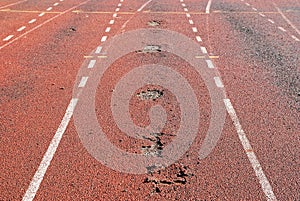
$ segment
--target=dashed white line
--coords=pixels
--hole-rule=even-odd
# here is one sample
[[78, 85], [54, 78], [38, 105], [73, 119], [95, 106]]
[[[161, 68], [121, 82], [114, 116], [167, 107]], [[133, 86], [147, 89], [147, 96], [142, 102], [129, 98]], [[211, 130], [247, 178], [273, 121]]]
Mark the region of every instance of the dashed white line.
[[248, 3], [244, 3], [248, 6], [250, 6], [250, 4]]
[[186, 8], [182, 9], [186, 12], [189, 10]]
[[43, 12], [38, 15], [40, 17], [41, 17], [46, 13]]
[[107, 27], [105, 30], [106, 33], [110, 32], [111, 28], [112, 27]]
[[285, 31], [287, 30], [282, 27], [278, 26], [278, 30], [279, 29], [284, 32], [287, 32]]
[[80, 83], [79, 82], [78, 88], [82, 88], [86, 85], [88, 78], [89, 77], [82, 77]]
[[243, 130], [236, 113], [229, 99], [225, 99], [222, 101], [224, 101], [227, 111], [233, 122], [237, 131], [238, 136], [245, 151], [248, 158], [257, 177], [264, 193], [268, 201], [276, 201], [277, 199], [267, 178], [264, 173], [260, 164], [256, 156], [248, 139], [244, 131]]
[[267, 20], [273, 24], [275, 23], [273, 20], [269, 19]]
[[76, 98], [72, 98], [67, 108], [64, 116], [54, 136], [51, 141], [49, 146], [33, 178], [32, 179], [28, 189], [23, 197], [22, 201], [32, 201], [34, 198], [37, 192], [46, 172], [52, 160], [60, 142], [65, 131], [69, 123], [74, 111], [76, 105], [78, 101], [78, 99]]
[[260, 16], [265, 17], [267, 16], [262, 13], [259, 13]]
[[186, 13], [186, 17], [190, 18], [192, 16], [188, 13]]
[[186, 4], [182, 3], [182, 6], [185, 7], [186, 7]]
[[206, 61], [208, 68], [214, 68], [214, 66], [211, 60], [206, 60]]
[[200, 36], [196, 36], [196, 40], [199, 42], [202, 42], [202, 40]]
[[117, 17], [117, 13], [114, 13], [113, 16], [113, 18], [116, 18]]
[[183, 0], [180, 0], [180, 2], [183, 2]]
[[[96, 60], [90, 60], [89, 65], [88, 63], [88, 68], [93, 68], [95, 66], [96, 62]], [[99, 52], [100, 54], [101, 49]], [[102, 50], [102, 47], [101, 48]]]
[[200, 47], [203, 54], [207, 54], [208, 53], [206, 48], [202, 46]]
[[110, 24], [114, 24], [114, 20], [110, 20], [109, 23]]
[[120, 8], [116, 8], [115, 11], [116, 12], [120, 11]]
[[252, 6], [252, 10], [257, 11], [257, 9], [253, 7]]
[[197, 28], [196, 27], [192, 27], [192, 31], [196, 33], [198, 32]]
[[107, 36], [103, 36], [101, 39], [101, 42], [103, 42], [107, 40]]
[[[97, 54], [99, 54], [101, 52], [102, 48], [102, 46], [98, 46], [95, 52]], [[95, 61], [96, 63], [96, 60]]]
[[52, 10], [52, 7], [50, 7], [45, 10], [49, 11]]
[[56, 3], [53, 4], [53, 6], [58, 6], [60, 4], [56, 2]]
[[2, 40], [4, 41], [9, 41], [12, 37], [13, 39], [14, 35], [11, 35], [7, 36], [7, 37]]
[[213, 0], [209, 0], [206, 7], [206, 12], [205, 10], [206, 14], [208, 14], [210, 13], [210, 9], [212, 1]]
[[223, 84], [220, 77], [214, 77], [214, 80], [217, 87], [222, 88], [225, 86]]
[[31, 24], [35, 22], [36, 20], [37, 19], [33, 19], [31, 20], [27, 23]]
[[190, 25], [191, 24], [194, 24], [193, 20], [189, 20]]
[[300, 41], [300, 39], [293, 35], [291, 35], [292, 38], [297, 41]]
[[26, 27], [27, 26], [23, 26], [18, 29], [16, 30], [19, 32], [25, 29]]
[[116, 6], [121, 7], [122, 5], [122, 3], [120, 3]]

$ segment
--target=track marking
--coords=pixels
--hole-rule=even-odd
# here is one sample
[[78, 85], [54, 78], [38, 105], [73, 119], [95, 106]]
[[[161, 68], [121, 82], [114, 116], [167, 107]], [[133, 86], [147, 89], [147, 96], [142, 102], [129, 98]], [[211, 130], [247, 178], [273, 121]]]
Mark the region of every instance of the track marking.
[[253, 7], [252, 6], [252, 10], [257, 11], [257, 9]]
[[199, 42], [202, 42], [202, 40], [200, 36], [196, 36], [196, 40]]
[[95, 52], [97, 54], [99, 54], [101, 52], [102, 48], [102, 46], [98, 46]]
[[248, 3], [244, 3], [248, 6], [250, 6], [250, 4]]
[[190, 18], [192, 16], [188, 13], [186, 13], [186, 17]]
[[[88, 63], [88, 68], [93, 68], [96, 62], [96, 60], [90, 60], [89, 65]], [[102, 47], [101, 48], [102, 50]]]
[[279, 29], [284, 32], [287, 32], [285, 31], [287, 30], [282, 27], [278, 26], [278, 30]]
[[186, 4], [184, 3], [180, 4], [184, 7], [186, 7]]
[[290, 36], [295, 40], [299, 42], [300, 40], [300, 39], [293, 35]]
[[25, 29], [26, 27], [27, 26], [23, 26], [18, 29], [16, 30], [19, 32]]
[[267, 20], [273, 24], [275, 23], [273, 20], [269, 19]]
[[192, 27], [192, 31], [195, 33], [199, 32], [198, 31], [196, 27]]
[[220, 88], [224, 88], [224, 86], [222, 82], [220, 77], [214, 77], [214, 79], [216, 86]]
[[4, 41], [9, 41], [12, 37], [13, 39], [14, 35], [11, 35], [7, 36], [7, 37], [2, 40]]
[[200, 48], [203, 54], [207, 54], [208, 53], [206, 48], [202, 46]]
[[259, 13], [260, 16], [265, 17], [267, 16], [262, 13]]
[[211, 60], [205, 60], [209, 69], [210, 67], [211, 69], [215, 67], [214, 66]]
[[35, 174], [32, 179], [28, 189], [23, 197], [22, 201], [32, 201], [34, 198], [37, 192], [46, 172], [51, 162], [60, 142], [65, 131], [69, 123], [74, 111], [76, 105], [78, 101], [78, 99], [76, 98], [72, 98], [67, 108], [64, 116], [54, 136], [51, 141], [49, 146]]
[[41, 17], [46, 14], [44, 13], [46, 12], [43, 12], [41, 13], [37, 16]]
[[53, 6], [58, 6], [60, 4], [56, 2], [56, 3], [53, 4]]
[[45, 10], [49, 11], [52, 10], [52, 7], [50, 7]]
[[82, 77], [80, 82], [78, 86], [78, 88], [82, 88], [85, 87], [86, 83], [87, 83], [88, 77]]
[[189, 10], [186, 8], [182, 9], [186, 12]]
[[110, 24], [114, 24], [114, 20], [110, 20], [109, 23]]
[[116, 12], [120, 11], [120, 8], [116, 8], [115, 11]]
[[210, 13], [210, 9], [212, 2], [212, 0], [209, 0], [206, 7], [205, 13], [208, 14]]
[[6, 8], [11, 6], [19, 4], [27, 1], [28, 0], [22, 0], [24, 1], [20, 1], [10, 4], [0, 7], [0, 9]]
[[31, 20], [27, 23], [31, 24], [35, 22], [36, 20], [37, 19], [33, 19]]
[[111, 28], [112, 27], [107, 27], [105, 30], [106, 33], [110, 32]]
[[120, 3], [116, 6], [121, 7], [122, 5], [122, 3]]
[[234, 124], [237, 131], [238, 136], [241, 142], [247, 156], [258, 179], [264, 193], [268, 201], [276, 201], [277, 199], [275, 196], [271, 186], [267, 178], [264, 173], [260, 164], [244, 131], [243, 130], [236, 113], [229, 99], [223, 99], [224, 102], [229, 115], [231, 118]]
[[191, 24], [194, 24], [193, 20], [189, 20], [190, 25]]

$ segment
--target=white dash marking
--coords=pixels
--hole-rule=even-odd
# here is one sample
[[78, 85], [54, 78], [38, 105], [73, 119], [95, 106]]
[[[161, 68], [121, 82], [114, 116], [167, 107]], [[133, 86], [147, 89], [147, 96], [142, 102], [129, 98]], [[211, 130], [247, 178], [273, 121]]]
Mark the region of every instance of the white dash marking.
[[97, 54], [99, 54], [101, 52], [102, 48], [102, 46], [98, 46], [95, 52]]
[[114, 13], [113, 16], [113, 18], [116, 18], [117, 17], [117, 13]]
[[114, 24], [114, 20], [110, 20], [109, 23], [110, 24]]
[[181, 6], [186, 7], [186, 4], [184, 3], [181, 4], [183, 5]]
[[243, 2], [244, 2], [244, 0], [240, 0]]
[[277, 199], [267, 178], [264, 173], [262, 168], [256, 156], [248, 139], [240, 123], [237, 115], [229, 99], [225, 99], [222, 101], [224, 101], [227, 111], [233, 122], [237, 131], [238, 136], [244, 149], [249, 160], [256, 175], [258, 179], [262, 189], [268, 201], [276, 201]]
[[106, 33], [110, 32], [111, 28], [112, 27], [107, 27], [105, 31]]
[[202, 40], [200, 36], [196, 36], [196, 40], [199, 42], [202, 42]]
[[33, 19], [31, 20], [27, 23], [31, 24], [35, 22], [36, 20], [37, 19]]
[[[90, 60], [89, 65], [88, 63], [88, 67], [89, 69], [94, 67], [96, 63], [96, 60]], [[102, 50], [102, 47], [101, 48]]]
[[61, 140], [64, 133], [69, 123], [74, 111], [76, 105], [78, 101], [78, 99], [76, 98], [72, 98], [67, 108], [64, 116], [54, 136], [51, 141], [49, 146], [36, 172], [35, 173], [25, 194], [23, 197], [22, 201], [32, 201], [34, 198], [37, 192], [46, 172], [52, 160]]
[[279, 26], [278, 29], [282, 30], [280, 31], [286, 32], [286, 28], [285, 30], [284, 28]]
[[210, 13], [210, 9], [212, 2], [212, 0], [209, 0], [207, 4], [205, 12], [207, 13], [205, 14], [209, 14]]
[[120, 2], [123, 2], [125, 0], [120, 0]]
[[293, 35], [290, 36], [296, 41], [300, 41], [300, 39]]
[[252, 10], [257, 11], [257, 9], [253, 7], [252, 6]]
[[202, 47], [200, 47], [203, 54], [207, 54], [208, 53], [206, 48], [201, 46]]
[[53, 6], [58, 6], [60, 4], [56, 2], [56, 3], [53, 4]]
[[244, 3], [248, 6], [250, 6], [250, 4], [248, 3]]
[[26, 27], [27, 26], [23, 26], [18, 29], [16, 30], [19, 32], [25, 29]]
[[190, 18], [192, 16], [188, 13], [186, 13], [186, 17]]
[[120, 3], [116, 6], [121, 7], [122, 5], [122, 3]]
[[120, 11], [120, 8], [116, 8], [115, 11], [116, 12]]
[[88, 77], [82, 77], [80, 82], [78, 86], [78, 88], [82, 88], [85, 87], [86, 83], [87, 83]]
[[220, 77], [214, 77], [215, 83], [217, 87], [221, 88], [225, 87], [224, 86], [222, 82]]
[[186, 8], [182, 9], [186, 12], [189, 10]]
[[14, 37], [14, 35], [11, 35], [7, 36], [7, 37], [3, 39], [3, 41], [7, 41]]
[[273, 20], [269, 19], [267, 20], [273, 24], [275, 23]]
[[102, 42], [106, 41], [107, 37], [108, 36], [104, 36], [101, 38], [101, 42]]
[[65, 0], [60, 0], [60, 2], [63, 2]]
[[214, 66], [211, 60], [206, 60], [206, 61], [208, 68], [214, 68]]
[[41, 17], [46, 14], [43, 12], [41, 13], [37, 16]]
[[196, 27], [192, 27], [192, 31], [196, 33], [197, 31], [198, 33], [198, 31]]
[[193, 20], [189, 20], [190, 25], [191, 24], [194, 24]]
[[267, 16], [262, 13], [259, 13], [260, 16], [265, 17]]
[[183, 0], [180, 0], [180, 2], [183, 2]]
[[45, 10], [49, 11], [52, 10], [52, 7], [50, 7]]

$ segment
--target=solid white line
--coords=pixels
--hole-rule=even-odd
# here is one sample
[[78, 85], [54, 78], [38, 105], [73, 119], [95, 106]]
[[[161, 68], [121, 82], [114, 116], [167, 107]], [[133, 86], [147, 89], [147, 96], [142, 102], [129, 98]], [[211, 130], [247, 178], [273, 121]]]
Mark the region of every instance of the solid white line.
[[110, 20], [109, 23], [110, 24], [114, 24], [114, 20]]
[[206, 48], [201, 46], [202, 47], [200, 47], [203, 54], [207, 54], [208, 53]]
[[3, 39], [3, 41], [7, 41], [11, 39], [11, 37], [12, 39], [14, 35], [11, 35], [7, 36], [7, 37]]
[[113, 16], [113, 18], [117, 17], [117, 13], [114, 13]]
[[[96, 60], [90, 60], [89, 65], [88, 63], [88, 68], [93, 68], [96, 62]], [[102, 47], [101, 48], [102, 50]]]
[[59, 3], [54, 3], [53, 6], [55, 6], [59, 5]]
[[244, 131], [243, 130], [236, 113], [229, 99], [224, 99], [224, 102], [227, 110], [234, 124], [237, 131], [238, 136], [245, 151], [248, 158], [257, 177], [264, 193], [268, 201], [276, 201], [277, 199], [267, 178], [264, 173], [260, 164], [256, 156], [248, 139]]
[[287, 30], [282, 27], [278, 26], [278, 30], [279, 29], [284, 32], [287, 32], [285, 31]]
[[52, 10], [52, 7], [50, 7], [45, 10], [49, 11]]
[[137, 11], [138, 12], [142, 11], [145, 6], [149, 4], [152, 0], [150, 0], [148, 1], [140, 7]]
[[266, 17], [263, 13], [259, 13], [260, 16], [265, 17]]
[[297, 28], [284, 14], [277, 6], [276, 3], [272, 2], [277, 10], [286, 22], [300, 35], [300, 32]]
[[273, 24], [275, 23], [273, 20], [269, 19], [267, 20]]
[[98, 46], [95, 52], [97, 54], [99, 54], [101, 52], [102, 48], [102, 46]]
[[208, 68], [214, 68], [214, 66], [211, 60], [206, 60], [206, 62], [208, 66]]
[[197, 31], [198, 33], [198, 31], [196, 27], [192, 27], [192, 31], [196, 33]]
[[202, 40], [200, 36], [196, 36], [196, 40], [199, 42], [202, 42]]
[[41, 17], [46, 13], [43, 12], [38, 15], [40, 17]]
[[299, 40], [296, 36], [292, 35], [291, 36], [292, 38], [297, 41], [300, 41], [300, 38]]
[[37, 19], [33, 19], [31, 20], [27, 23], [31, 24], [35, 22], [36, 20]]
[[27, 26], [23, 26], [18, 29], [16, 30], [19, 32], [25, 29], [26, 27]]
[[73, 114], [74, 109], [78, 101], [78, 99], [76, 98], [72, 98], [67, 108], [64, 116], [53, 138], [50, 143], [49, 147], [44, 155], [42, 160], [37, 170], [34, 175], [28, 188], [24, 196], [23, 197], [22, 201], [32, 201], [34, 198], [37, 192], [46, 172], [53, 158], [58, 146], [67, 127]]
[[205, 11], [208, 15], [210, 13], [210, 9], [212, 2], [212, 0], [209, 0], [206, 7], [206, 11]]
[[110, 32], [111, 28], [112, 27], [107, 27], [105, 31], [106, 32]]
[[220, 77], [214, 77], [215, 83], [217, 87], [221, 88], [225, 87], [224, 86], [222, 82]]
[[193, 20], [189, 20], [190, 25], [191, 24], [194, 24]]
[[192, 16], [188, 13], [186, 13], [186, 16], [189, 18]]
[[186, 12], [189, 10], [186, 8], [182, 9]]
[[82, 77], [80, 82], [78, 86], [80, 88], [84, 87], [86, 85], [88, 78], [89, 77]]
[[104, 36], [101, 38], [101, 42], [102, 42], [106, 41], [107, 37], [108, 36]]

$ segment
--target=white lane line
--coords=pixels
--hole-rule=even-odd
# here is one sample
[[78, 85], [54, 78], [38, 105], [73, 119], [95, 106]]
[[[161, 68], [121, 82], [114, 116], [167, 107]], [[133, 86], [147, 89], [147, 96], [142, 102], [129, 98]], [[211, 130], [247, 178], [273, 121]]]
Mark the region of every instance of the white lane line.
[[180, 4], [184, 7], [186, 7], [186, 4], [184, 3]]
[[102, 46], [98, 46], [95, 52], [97, 54], [99, 54], [101, 52], [102, 48]]
[[63, 2], [65, 0], [60, 0], [60, 2]]
[[192, 16], [188, 13], [186, 13], [186, 17], [190, 18]]
[[225, 87], [224, 86], [222, 82], [220, 77], [214, 77], [215, 83], [217, 87], [221, 88]]
[[49, 11], [52, 10], [52, 7], [50, 7], [45, 10]]
[[51, 141], [49, 146], [37, 170], [34, 175], [28, 188], [24, 196], [23, 197], [22, 201], [32, 201], [34, 198], [37, 192], [46, 172], [52, 160], [61, 140], [64, 133], [69, 123], [74, 111], [76, 105], [78, 101], [78, 99], [76, 98], [72, 98], [67, 108], [64, 116], [54, 136]]
[[114, 13], [113, 16], [113, 18], [116, 18], [117, 17], [117, 13]]
[[295, 31], [300, 35], [300, 32], [297, 28], [284, 14], [281, 10], [281, 9], [278, 8], [276, 4], [277, 3], [272, 2], [275, 7], [282, 17]]
[[114, 24], [114, 20], [110, 20], [109, 23], [110, 24]]
[[211, 60], [206, 60], [206, 62], [208, 66], [208, 68], [214, 68], [214, 66]]
[[125, 0], [120, 0], [120, 2], [123, 2]]
[[104, 36], [101, 38], [101, 42], [102, 42], [106, 41], [107, 37], [108, 36]]
[[183, 0], [180, 0], [180, 2], [183, 2]]
[[31, 24], [35, 22], [36, 20], [37, 19], [33, 19], [31, 20], [27, 23]]
[[26, 27], [27, 26], [23, 26], [18, 29], [16, 30], [19, 32], [25, 29]]
[[6, 8], [11, 6], [19, 4], [27, 1], [28, 0], [22, 0], [24, 1], [20, 1], [10, 4], [0, 7], [0, 9]]
[[116, 12], [120, 11], [120, 8], [116, 8], [115, 11]]
[[250, 6], [250, 4], [248, 3], [244, 3], [248, 6]]
[[291, 35], [292, 38], [297, 41], [300, 41], [300, 39], [293, 35]]
[[278, 30], [279, 29], [284, 32], [287, 32], [285, 31], [287, 30], [282, 27], [278, 26]]
[[275, 23], [273, 20], [269, 19], [267, 20], [273, 24]]
[[207, 54], [208, 53], [206, 48], [201, 46], [202, 47], [200, 47], [203, 54]]
[[37, 16], [41, 17], [46, 14], [43, 12], [41, 13]]
[[212, 2], [212, 0], [209, 0], [207, 4], [205, 12], [207, 13], [205, 14], [209, 14], [210, 13], [210, 9]]
[[110, 32], [111, 28], [112, 27], [107, 27], [105, 31], [106, 33]]
[[186, 12], [188, 12], [188, 9], [186, 8], [182, 9]]
[[200, 36], [196, 36], [196, 40], [199, 42], [202, 42], [202, 40]]
[[121, 7], [122, 5], [122, 3], [120, 3], [116, 6]]
[[53, 4], [53, 6], [58, 6], [60, 4], [56, 2], [56, 3]]
[[257, 11], [257, 9], [253, 7], [252, 6], [252, 10]]
[[78, 86], [78, 88], [82, 88], [85, 87], [86, 83], [87, 83], [88, 77], [82, 77], [80, 82]]
[[[90, 60], [89, 65], [88, 63], [88, 68], [93, 68], [95, 66], [96, 62], [96, 60]], [[102, 47], [101, 48], [102, 50]]]
[[198, 32], [197, 28], [196, 27], [192, 27], [192, 31], [196, 33]]
[[224, 102], [227, 110], [234, 124], [237, 131], [238, 136], [245, 151], [248, 158], [257, 177], [264, 193], [268, 201], [276, 201], [277, 199], [267, 178], [264, 173], [260, 164], [256, 156], [248, 139], [244, 131], [243, 130], [236, 113], [229, 99], [224, 99]]
[[14, 35], [11, 35], [7, 36], [7, 37], [2, 40], [4, 41], [9, 41], [12, 37], [13, 39]]
[[194, 24], [193, 20], [189, 20], [190, 25], [191, 24]]
[[259, 13], [260, 16], [265, 17], [267, 16], [262, 13]]

